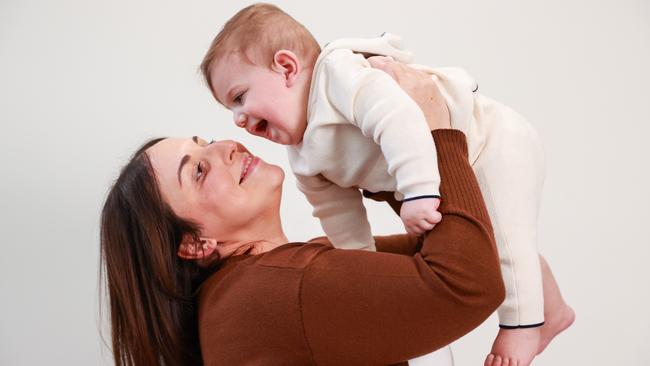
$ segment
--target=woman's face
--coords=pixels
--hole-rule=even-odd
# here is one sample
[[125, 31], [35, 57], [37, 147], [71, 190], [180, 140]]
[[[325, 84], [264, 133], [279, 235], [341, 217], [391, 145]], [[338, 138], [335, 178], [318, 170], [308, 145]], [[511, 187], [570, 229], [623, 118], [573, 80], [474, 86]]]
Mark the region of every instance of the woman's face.
[[246, 236], [246, 232], [270, 219], [277, 218], [284, 174], [281, 168], [269, 164], [254, 156], [239, 143], [232, 141], [222, 141], [209, 143], [195, 136], [191, 138], [169, 138], [161, 141], [147, 150], [162, 195], [177, 216], [197, 222], [202, 227], [201, 236], [225, 241], [236, 240]]

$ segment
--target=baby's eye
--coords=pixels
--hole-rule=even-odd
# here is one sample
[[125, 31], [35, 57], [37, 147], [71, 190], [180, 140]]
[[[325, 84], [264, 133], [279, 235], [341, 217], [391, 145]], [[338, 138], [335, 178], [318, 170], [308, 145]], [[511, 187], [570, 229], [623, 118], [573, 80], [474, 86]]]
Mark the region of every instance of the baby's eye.
[[233, 99], [233, 103], [236, 104], [241, 104], [243, 102], [243, 98], [245, 93], [245, 91], [236, 95]]

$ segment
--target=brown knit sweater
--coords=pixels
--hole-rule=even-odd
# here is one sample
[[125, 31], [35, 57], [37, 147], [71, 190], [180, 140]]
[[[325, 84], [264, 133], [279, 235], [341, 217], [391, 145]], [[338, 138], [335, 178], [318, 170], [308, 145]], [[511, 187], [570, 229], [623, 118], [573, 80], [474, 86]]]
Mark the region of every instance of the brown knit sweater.
[[494, 311], [504, 298], [504, 291], [490, 222], [475, 178], [467, 160], [467, 150], [464, 134], [454, 130], [438, 130], [433, 133], [438, 152], [443, 202], [440, 209], [444, 219], [420, 243], [413, 236], [401, 235], [376, 238], [378, 252], [335, 249], [324, 243], [289, 243], [264, 254], [232, 257], [204, 283], [199, 296], [199, 325], [201, 349], [205, 365], [391, 365], [428, 353], [450, 343], [476, 327]]

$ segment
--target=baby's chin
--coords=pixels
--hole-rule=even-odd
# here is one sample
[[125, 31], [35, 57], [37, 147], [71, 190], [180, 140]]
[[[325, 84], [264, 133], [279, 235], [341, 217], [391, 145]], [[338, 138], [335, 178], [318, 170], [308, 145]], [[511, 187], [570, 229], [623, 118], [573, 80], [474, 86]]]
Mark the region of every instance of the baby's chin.
[[279, 144], [287, 146], [299, 144], [302, 140], [302, 136], [298, 137], [294, 137], [288, 134], [282, 134], [272, 141]]
[[305, 128], [303, 128], [298, 131], [292, 134], [288, 133], [286, 135], [286, 143], [283, 143], [283, 145], [297, 145], [301, 143], [303, 139], [304, 131], [305, 133]]

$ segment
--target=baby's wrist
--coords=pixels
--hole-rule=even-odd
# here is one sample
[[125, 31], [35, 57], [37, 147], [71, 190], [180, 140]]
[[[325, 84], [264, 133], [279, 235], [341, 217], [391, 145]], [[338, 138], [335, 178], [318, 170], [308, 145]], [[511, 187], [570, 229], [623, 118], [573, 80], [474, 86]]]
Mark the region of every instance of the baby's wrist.
[[403, 199], [403, 201], [401, 202], [405, 203], [422, 199], [435, 199], [440, 200], [440, 195], [423, 195], [419, 196], [416, 196]]

